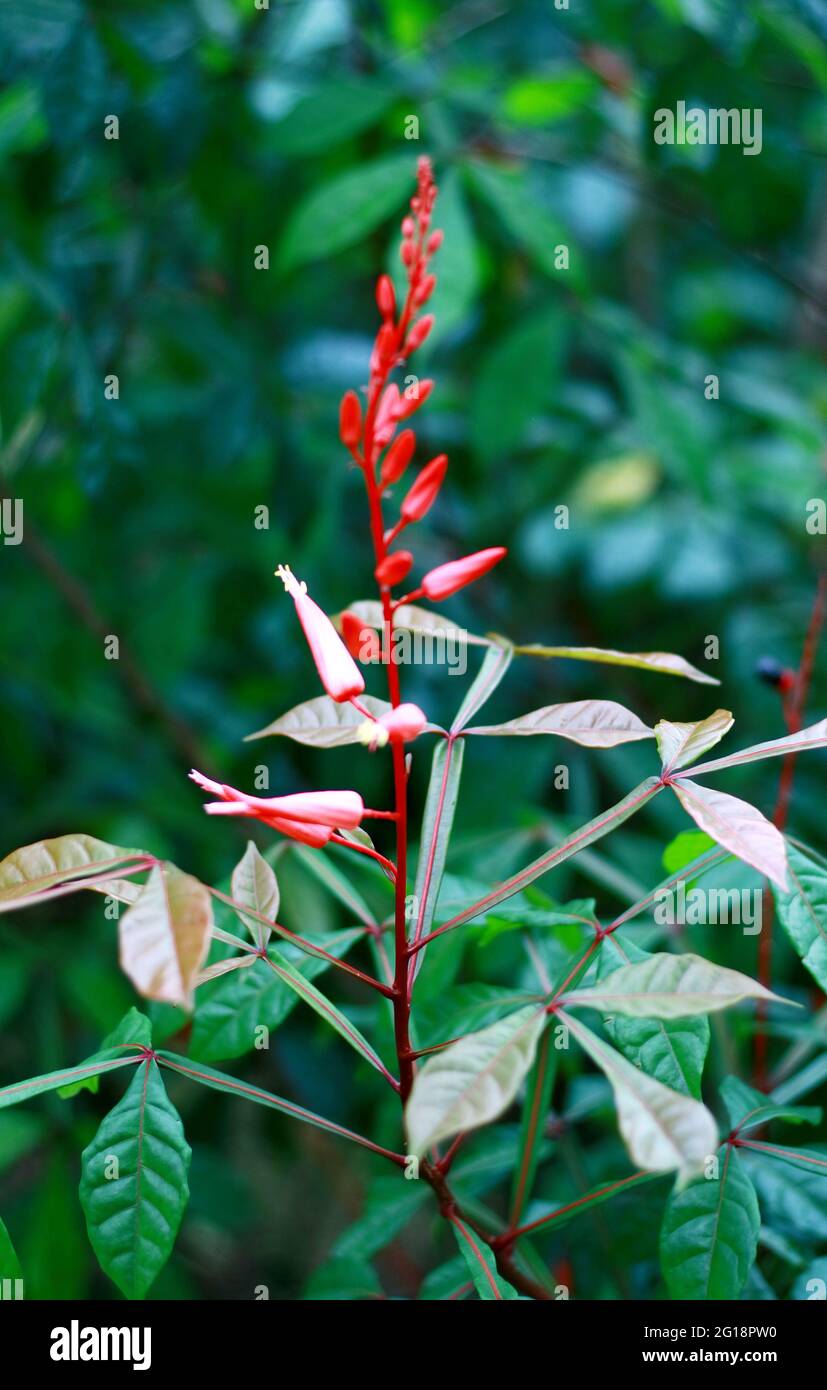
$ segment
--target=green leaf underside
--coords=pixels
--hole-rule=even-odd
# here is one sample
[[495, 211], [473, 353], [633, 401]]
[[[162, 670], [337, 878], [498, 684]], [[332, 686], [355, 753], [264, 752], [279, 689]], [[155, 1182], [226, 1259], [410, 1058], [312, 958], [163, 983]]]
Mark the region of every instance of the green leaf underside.
[[632, 1017], [669, 1019], [713, 1012], [748, 999], [779, 999], [760, 984], [739, 972], [715, 965], [696, 955], [657, 953], [644, 960], [619, 966], [592, 988], [578, 989], [566, 997], [567, 1007], [582, 1005]]
[[823, 990], [827, 991], [827, 867], [787, 840], [788, 887], [785, 891], [774, 885], [773, 889], [780, 921], [802, 963]]
[[261, 920], [262, 916], [274, 922], [278, 914], [280, 895], [275, 872], [252, 841], [248, 841], [245, 852], [233, 872], [231, 882], [232, 896], [235, 901], [249, 907], [258, 914], [257, 918], [242, 918], [255, 944], [261, 949], [265, 948], [271, 932]]
[[[647, 1074], [671, 1089], [700, 1099], [702, 1074], [710, 1043], [711, 1034], [708, 1019], [703, 1015], [679, 1019], [639, 1018], [617, 1015], [606, 1026], [612, 1041], [627, 1059]], [[650, 954], [615, 934], [604, 938], [598, 959], [598, 979], [605, 979], [623, 959], [636, 961], [649, 959]]]
[[132, 1056], [125, 1050], [117, 1056], [93, 1058], [78, 1066], [49, 1073], [15, 1083], [0, 1089], [0, 1109], [20, 1103], [43, 1093], [69, 1086], [93, 1076], [117, 1069], [123, 1066], [134, 1064], [140, 1059], [138, 1054]]
[[[94, 1139], [83, 1153], [80, 1198], [87, 1221], [88, 1235], [102, 1268], [128, 1298], [143, 1298], [169, 1257], [189, 1198], [187, 1177], [191, 1155], [177, 1111], [169, 1101], [157, 1064], [151, 1060], [139, 1067], [126, 1094], [102, 1122]], [[112, 1177], [113, 1159], [117, 1161], [118, 1175]]]
[[472, 726], [466, 730], [466, 734], [481, 736], [526, 736], [547, 735], [561, 737], [587, 747], [608, 748], [653, 737], [653, 731], [630, 711], [614, 701], [604, 700], [585, 700], [547, 706], [500, 724], [484, 726]]
[[[349, 1129], [282, 1098], [201, 1063], [192, 1063], [189, 1059], [161, 1049], [157, 1055], [160, 1064], [211, 1088], [246, 1099], [328, 1132], [350, 1140], [369, 1149], [376, 1148], [371, 1142]], [[386, 1154], [390, 1152], [380, 1148], [378, 1152]]]
[[519, 1296], [512, 1286], [502, 1279], [497, 1272], [494, 1256], [490, 1249], [473, 1230], [457, 1217], [453, 1215], [451, 1223], [458, 1245], [479, 1298], [485, 1301], [500, 1301], [517, 1299]]
[[[681, 776], [671, 784], [683, 807], [699, 827], [719, 844], [783, 888], [787, 885], [787, 863], [784, 839], [776, 827], [755, 807], [740, 799]], [[699, 769], [692, 769], [695, 776]]]
[[513, 645], [508, 639], [494, 637], [484, 656], [481, 668], [468, 690], [452, 723], [452, 732], [457, 733], [465, 729], [469, 721], [485, 704], [503, 680], [511, 664], [513, 657]]
[[770, 757], [783, 756], [791, 752], [800, 752], [827, 747], [827, 718], [793, 734], [754, 745], [729, 755], [697, 765], [693, 771], [693, 775], [699, 775], [736, 766]]
[[75, 878], [79, 880], [143, 857], [143, 852], [113, 846], [85, 834], [72, 834], [37, 842], [13, 851], [0, 862], [0, 910], [18, 900]]
[[[464, 741], [441, 740], [435, 745], [423, 817], [414, 893], [414, 897], [418, 910], [410, 935], [411, 941], [417, 941], [429, 932], [434, 916], [445, 869], [448, 847], [459, 793], [464, 753]], [[421, 959], [414, 963], [415, 974], [421, 967]]]
[[692, 763], [705, 752], [716, 745], [732, 726], [734, 720], [730, 710], [718, 710], [704, 720], [692, 723], [678, 723], [662, 720], [655, 727], [655, 735], [663, 766], [670, 771], [675, 771]]
[[465, 1130], [476, 1128], [496, 1118], [511, 1103], [533, 1061], [538, 1041], [546, 1021], [545, 1011], [534, 1005], [528, 1005], [479, 1032], [470, 1034], [431, 1056], [418, 1073], [406, 1109], [406, 1124], [411, 1152], [421, 1155], [440, 1141]]
[[[337, 703], [325, 694], [299, 704], [263, 728], [246, 736], [245, 741], [251, 741], [269, 736], [282, 736], [304, 745], [327, 749], [359, 743], [359, 729], [365, 722], [365, 715], [348, 703]], [[388, 701], [362, 694], [361, 702], [375, 720], [392, 708]]]
[[702, 672], [678, 655], [658, 652], [642, 653], [628, 653], [614, 650], [588, 647], [547, 646], [540, 643], [516, 646], [515, 653], [546, 658], [562, 658], [625, 666], [648, 670], [662, 674], [683, 677], [699, 683], [714, 685], [721, 684], [718, 680]]
[[671, 1297], [676, 1299], [730, 1300], [738, 1298], [745, 1285], [756, 1254], [760, 1215], [755, 1189], [732, 1146], [724, 1146], [719, 1153], [719, 1175], [717, 1179], [701, 1177], [670, 1197], [666, 1208], [661, 1235], [661, 1265]]
[[171, 863], [163, 863], [152, 869], [137, 900], [120, 918], [118, 928], [121, 967], [141, 994], [153, 1000], [191, 1009], [195, 983], [208, 951], [214, 922], [211, 896], [203, 884]]
[[677, 1170], [680, 1183], [702, 1170], [706, 1157], [717, 1147], [717, 1129], [712, 1115], [700, 1102], [689, 1096], [672, 1090], [641, 1071], [572, 1016], [559, 1011], [557, 1016], [607, 1077], [614, 1092], [619, 1128], [634, 1164], [639, 1168], [654, 1172]]

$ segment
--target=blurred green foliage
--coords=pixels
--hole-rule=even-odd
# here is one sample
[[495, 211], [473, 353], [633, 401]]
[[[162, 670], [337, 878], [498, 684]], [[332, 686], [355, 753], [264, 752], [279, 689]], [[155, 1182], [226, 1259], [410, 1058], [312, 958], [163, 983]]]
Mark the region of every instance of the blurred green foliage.
[[[392, 259], [418, 153], [432, 154], [441, 188], [438, 326], [418, 365], [438, 386], [417, 422], [421, 455], [450, 452], [449, 484], [415, 541], [420, 568], [488, 544], [508, 544], [509, 564], [448, 608], [473, 631], [500, 630], [520, 640], [678, 651], [701, 666], [707, 637], [720, 638], [717, 703], [732, 708], [742, 744], [783, 732], [779, 696], [753, 676], [761, 655], [796, 665], [824, 543], [805, 531], [806, 503], [824, 488], [827, 19], [816, 0], [601, 0], [559, 11], [547, 0], [442, 4], [437, 0], [273, 0], [268, 11], [247, 0], [4, 0], [0, 8], [0, 486], [25, 504], [25, 543], [0, 550], [1, 850], [73, 829], [159, 852], [214, 883], [229, 871], [244, 841], [205, 817], [185, 771], [196, 755], [207, 773], [244, 787], [264, 760], [275, 791], [317, 784], [357, 785], [375, 805], [388, 797], [385, 761], [348, 749], [330, 755], [242, 738], [317, 690], [315, 673], [273, 569], [288, 562], [330, 611], [371, 592], [362, 491], [336, 440], [339, 395], [364, 380], [375, 320], [373, 281]], [[272, 1118], [174, 1088], [193, 1146], [192, 1207], [158, 1296], [247, 1297], [256, 1283], [293, 1298], [360, 1209], [372, 1163]], [[2, 919], [0, 1072], [6, 1081], [84, 1057], [133, 1000], [115, 961], [113, 927], [75, 898], [57, 910]], [[36, 1295], [112, 1294], [88, 1251], [75, 1195], [79, 1155], [114, 1088], [104, 1079], [100, 1097], [46, 1101], [0, 1122], [0, 1202]], [[571, 791], [553, 790], [559, 744], [501, 750], [481, 739], [467, 760], [459, 816], [467, 871], [488, 882], [507, 867], [542, 816], [587, 818], [652, 768], [645, 745], [601, 755], [570, 749]], [[396, 1116], [301, 1009], [250, 1074], [332, 1117], [393, 1134]], [[492, 720], [560, 699], [614, 695], [644, 717], [699, 718], [711, 710], [709, 688], [613, 668], [522, 662], [496, 697]], [[573, 1256], [562, 1231], [552, 1249], [598, 1297], [641, 1296], [654, 1289], [659, 1184], [618, 1200], [610, 1223], [581, 1226]], [[681, 100], [763, 109], [763, 153], [752, 159], [736, 147], [654, 146], [652, 114]], [[598, 892], [657, 881], [663, 846], [686, 820], [665, 799], [606, 844]], [[509, 933], [461, 962], [457, 947], [435, 956], [423, 1008], [463, 972], [511, 984], [523, 958]], [[342, 920], [306, 872], [284, 866], [284, 921], [324, 929]], [[392, 1293], [415, 1290], [432, 1224], [428, 1213], [380, 1267]], [[406, 694], [441, 719], [458, 703], [460, 681], [421, 667], [406, 673]], [[819, 846], [822, 759], [799, 767], [792, 824]], [[771, 763], [739, 773], [726, 784], [771, 811], [778, 768]], [[572, 1139], [546, 1197], [583, 1190], [582, 1156]], [[723, 947], [698, 931], [703, 952], [753, 971], [754, 941]], [[615, 1136], [587, 1165], [591, 1185], [623, 1164]], [[553, 881], [556, 896], [595, 890], [578, 866]], [[809, 985], [781, 942], [777, 964], [805, 998]], [[823, 713], [827, 683], [817, 665], [809, 710]], [[414, 759], [414, 796], [420, 806], [428, 759]], [[106, 634], [120, 637], [121, 661], [104, 659]], [[738, 1018], [728, 1063], [749, 1043]], [[720, 378], [720, 400], [705, 399], [708, 375]], [[555, 528], [558, 506], [570, 508], [569, 530]], [[115, 373], [120, 397], [107, 400], [104, 379]], [[516, 832], [495, 855], [493, 831]], [[341, 1254], [362, 1259], [367, 1238]], [[620, 1271], [610, 1243], [625, 1240]]]

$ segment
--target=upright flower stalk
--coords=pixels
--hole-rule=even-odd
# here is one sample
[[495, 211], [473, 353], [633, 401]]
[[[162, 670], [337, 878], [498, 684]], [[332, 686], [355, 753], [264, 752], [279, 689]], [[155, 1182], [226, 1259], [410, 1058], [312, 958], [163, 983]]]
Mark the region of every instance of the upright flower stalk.
[[[397, 426], [411, 417], [432, 392], [433, 381], [415, 379], [403, 394], [389, 377], [425, 342], [433, 327], [435, 316], [424, 311], [437, 283], [430, 262], [442, 243], [442, 231], [431, 227], [437, 189], [429, 159], [419, 159], [417, 187], [401, 229], [400, 259], [405, 269], [407, 290], [400, 310], [392, 281], [386, 274], [379, 277], [375, 297], [382, 321], [373, 344], [364, 412], [357, 393], [347, 391], [340, 407], [340, 439], [364, 475], [383, 622], [382, 651], [392, 712], [378, 723], [375, 733], [365, 730], [364, 741], [373, 749], [389, 742], [393, 766], [396, 860], [394, 930], [395, 956], [393, 987], [394, 1026], [402, 1104], [406, 1102], [413, 1084], [414, 1056], [410, 1038], [411, 983], [406, 918], [408, 821], [405, 740], [415, 737], [426, 721], [420, 710], [402, 703], [399, 669], [394, 657], [394, 614], [404, 599], [394, 599], [392, 592], [414, 566], [413, 552], [391, 548], [400, 531], [421, 520], [435, 503], [449, 464], [443, 453], [428, 461], [406, 491], [396, 521], [386, 530], [383, 502], [411, 464], [417, 444], [414, 430], [408, 426], [397, 435]], [[434, 598], [443, 597], [485, 572], [506, 553], [501, 547], [432, 572], [413, 593], [430, 592]], [[446, 567], [452, 583], [437, 582]]]

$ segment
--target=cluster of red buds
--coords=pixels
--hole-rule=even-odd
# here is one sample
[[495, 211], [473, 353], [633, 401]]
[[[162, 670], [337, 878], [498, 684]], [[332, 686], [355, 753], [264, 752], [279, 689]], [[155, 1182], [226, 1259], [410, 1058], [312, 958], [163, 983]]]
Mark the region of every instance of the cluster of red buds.
[[[486, 549], [430, 569], [413, 590], [395, 599], [391, 593], [406, 580], [415, 562], [411, 550], [392, 547], [403, 529], [423, 519], [436, 500], [447, 472], [448, 458], [441, 453], [424, 465], [403, 496], [395, 523], [386, 529], [382, 506], [388, 490], [400, 481], [414, 458], [417, 437], [411, 427], [396, 431], [431, 395], [433, 381], [413, 379], [403, 392], [388, 378], [425, 342], [434, 324], [433, 314], [423, 312], [437, 284], [430, 262], [442, 243], [443, 233], [430, 227], [437, 191], [429, 159], [419, 159], [417, 188], [402, 224], [401, 258], [408, 286], [400, 309], [392, 279], [385, 273], [378, 278], [375, 297], [382, 320], [372, 349], [364, 405], [355, 390], [346, 391], [340, 406], [339, 437], [366, 478], [375, 564], [388, 650], [397, 608], [422, 596], [434, 602], [446, 598], [491, 569], [507, 553], [502, 546]], [[371, 750], [390, 744], [398, 750], [426, 728], [426, 716], [418, 706], [401, 701], [398, 671], [388, 657], [388, 681], [392, 707], [377, 719], [359, 700], [366, 684], [358, 663], [380, 659], [384, 649], [377, 633], [350, 611], [340, 617], [341, 634], [286, 566], [279, 566], [276, 572], [292, 598], [325, 692], [337, 703], [349, 702], [365, 717], [358, 736]], [[365, 816], [399, 817], [399, 812], [368, 811], [355, 792], [322, 792], [270, 798], [252, 797], [193, 771], [192, 779], [219, 799], [206, 805], [209, 813], [252, 816], [292, 838], [320, 847], [333, 839], [345, 843], [335, 830], [354, 831]]]
[[[425, 342], [434, 324], [433, 314], [420, 312], [430, 299], [437, 284], [430, 262], [442, 243], [443, 231], [430, 229], [437, 190], [428, 158], [419, 160], [417, 190], [411, 201], [411, 212], [402, 222], [401, 260], [407, 274], [407, 295], [399, 313], [393, 283], [387, 274], [378, 278], [376, 297], [382, 321], [373, 346], [364, 410], [356, 391], [346, 391], [340, 406], [340, 439], [365, 474], [373, 521], [381, 517], [381, 500], [391, 486], [399, 482], [411, 463], [417, 446], [413, 428], [396, 429], [426, 401], [434, 386], [430, 379], [412, 381], [403, 393], [388, 376]], [[405, 581], [415, 562], [410, 549], [390, 549], [403, 530], [424, 518], [436, 500], [447, 472], [448, 457], [441, 453], [424, 465], [402, 498], [396, 524], [373, 535], [377, 558], [375, 577], [383, 597]], [[417, 588], [390, 603], [390, 613], [403, 604], [424, 596], [433, 601], [446, 598], [493, 567], [506, 553], [503, 547], [493, 547], [440, 566], [425, 574]], [[364, 661], [377, 659], [381, 647], [375, 633], [367, 633], [355, 614], [345, 613], [342, 619], [342, 631], [350, 652]]]

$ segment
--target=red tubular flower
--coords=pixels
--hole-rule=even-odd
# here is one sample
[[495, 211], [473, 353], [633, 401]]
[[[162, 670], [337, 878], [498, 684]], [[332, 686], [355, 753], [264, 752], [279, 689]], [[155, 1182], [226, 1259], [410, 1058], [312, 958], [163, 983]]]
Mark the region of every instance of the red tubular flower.
[[344, 644], [352, 657], [363, 662], [373, 662], [381, 656], [381, 643], [377, 633], [365, 625], [360, 617], [347, 609], [339, 619]]
[[508, 553], [504, 547], [493, 547], [475, 553], [458, 560], [441, 565], [428, 572], [424, 577], [421, 584], [421, 592], [431, 600], [440, 600], [450, 596], [464, 586], [480, 577], [495, 566]]
[[382, 463], [380, 471], [380, 485], [384, 488], [397, 481], [404, 473], [413, 456], [416, 443], [416, 437], [413, 429], [404, 429], [391, 446]]
[[375, 578], [379, 584], [391, 587], [402, 581], [410, 571], [413, 564], [413, 554], [405, 549], [388, 554], [382, 562], [375, 568]]
[[299, 583], [288, 567], [279, 566], [276, 573], [282, 580], [287, 591], [294, 600], [298, 616], [322, 683], [329, 696], [337, 702], [347, 701], [363, 692], [366, 684], [359, 670], [328, 617], [307, 594], [305, 585]]
[[203, 789], [218, 797], [217, 801], [206, 803], [205, 810], [210, 814], [238, 815], [252, 817], [285, 834], [304, 843], [319, 847], [327, 843], [336, 828], [355, 829], [361, 824], [364, 808], [361, 796], [350, 790], [292, 794], [283, 797], [261, 798], [246, 794], [228, 785], [216, 782], [193, 769], [189, 777]]
[[407, 523], [421, 520], [433, 504], [439, 492], [447, 470], [448, 460], [446, 455], [440, 454], [433, 459], [423, 468], [406, 495], [400, 509], [401, 518]]
[[340, 406], [339, 428], [340, 438], [346, 448], [351, 449], [357, 448], [361, 440], [362, 426], [362, 413], [360, 401], [355, 391], [349, 389], [343, 397]]
[[412, 703], [403, 703], [382, 715], [377, 721], [367, 720], [359, 729], [360, 741], [372, 751], [390, 742], [402, 742], [411, 741], [417, 737], [426, 726], [427, 720], [421, 708]]

